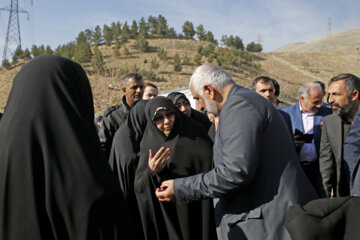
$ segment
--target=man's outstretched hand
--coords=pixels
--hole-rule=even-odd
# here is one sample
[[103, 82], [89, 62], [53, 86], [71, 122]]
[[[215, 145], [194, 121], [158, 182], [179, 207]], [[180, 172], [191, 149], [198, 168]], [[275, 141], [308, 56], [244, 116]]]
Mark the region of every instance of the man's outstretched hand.
[[160, 187], [161, 188], [157, 188], [155, 193], [159, 201], [166, 202], [175, 202], [176, 200], [175, 194], [174, 193], [173, 184], [174, 180], [168, 180], [163, 182], [162, 183]]

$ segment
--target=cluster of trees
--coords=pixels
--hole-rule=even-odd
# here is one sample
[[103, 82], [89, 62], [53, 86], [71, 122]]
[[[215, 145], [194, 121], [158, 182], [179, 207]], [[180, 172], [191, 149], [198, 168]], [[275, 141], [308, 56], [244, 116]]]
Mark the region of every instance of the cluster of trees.
[[[198, 52], [193, 59], [195, 64], [201, 64], [203, 56], [207, 58], [208, 62], [213, 62], [215, 58], [219, 65], [233, 65], [234, 61], [239, 63], [239, 60], [230, 60], [232, 58], [237, 59], [241, 58], [244, 59], [246, 52], [259, 52], [263, 50], [261, 44], [252, 42], [245, 47], [243, 41], [239, 36], [228, 35], [222, 35], [221, 42], [228, 50], [214, 52], [218, 43], [211, 31], [207, 31], [202, 24], [195, 27], [191, 21], [185, 21], [182, 27], [182, 32], [177, 34], [173, 27], [168, 26], [166, 18], [161, 15], [156, 16], [149, 16], [147, 20], [143, 17], [138, 21], [133, 20], [131, 24], [126, 21], [123, 23], [118, 22], [113, 22], [109, 25], [97, 26], [93, 29], [87, 29], [79, 33], [75, 41], [66, 44], [60, 45], [54, 50], [47, 46], [41, 45], [39, 46], [33, 45], [31, 51], [27, 49], [23, 50], [20, 48], [16, 49], [12, 59], [13, 63], [20, 59], [28, 59], [42, 55], [51, 54], [62, 56], [72, 59], [80, 63], [91, 62], [94, 68], [98, 72], [104, 72], [104, 62], [103, 57], [97, 46], [104, 44], [107, 46], [115, 45], [113, 54], [120, 57], [120, 51], [121, 45], [125, 43], [130, 39], [136, 39], [135, 47], [140, 51], [145, 52], [149, 51], [150, 47], [147, 39], [152, 38], [167, 38], [194, 39], [195, 34], [198, 40], [209, 42], [207, 46], [198, 48]], [[181, 62], [180, 55], [174, 55], [174, 71], [181, 71], [181, 64], [189, 64], [190, 60], [188, 56]], [[167, 58], [166, 53], [164, 49], [160, 49], [158, 54], [161, 61]], [[132, 54], [125, 46], [122, 53], [127, 56]], [[10, 63], [6, 58], [2, 64], [5, 68], [10, 66]], [[93, 52], [90, 48], [93, 47]]]
[[246, 48], [245, 48], [244, 44], [242, 40], [239, 36], [235, 36], [231, 35], [230, 36], [224, 35], [221, 38], [221, 43], [225, 46], [231, 49], [236, 49], [234, 50], [240, 49], [243, 51], [246, 49], [246, 51], [249, 52], [260, 52], [264, 49], [262, 49], [262, 44], [253, 42], [253, 41], [246, 45]]

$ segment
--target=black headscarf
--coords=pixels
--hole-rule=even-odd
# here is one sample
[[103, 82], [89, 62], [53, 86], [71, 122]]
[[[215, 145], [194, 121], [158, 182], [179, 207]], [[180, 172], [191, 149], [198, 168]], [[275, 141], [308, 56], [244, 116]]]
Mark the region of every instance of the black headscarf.
[[125, 213], [120, 189], [103, 155], [93, 121], [94, 112], [92, 95], [89, 82], [86, 75], [81, 66], [67, 59], [54, 56], [41, 56], [27, 63], [15, 77], [4, 115], [1, 121], [0, 130], [0, 239], [10, 240], [15, 239], [72, 239], [76, 240], [87, 239], [117, 239], [121, 227], [128, 228], [125, 221], [121, 222], [120, 215]]
[[109, 163], [120, 184], [123, 193], [125, 198], [126, 207], [132, 214], [133, 225], [140, 230], [134, 232], [132, 239], [142, 239], [143, 237], [141, 226], [141, 222], [137, 202], [134, 191], [134, 182], [135, 174], [139, 159], [140, 151], [140, 143], [145, 130], [147, 121], [146, 120], [145, 107], [148, 101], [141, 100], [132, 108], [126, 120], [117, 131], [114, 137], [110, 154]]
[[[153, 175], [148, 166], [149, 148], [155, 154], [162, 146], [170, 148], [171, 156], [169, 161], [166, 166], [160, 174], [161, 180], [172, 179], [192, 175], [210, 170], [212, 166], [212, 145], [211, 141], [199, 124], [179, 112], [172, 102], [168, 99], [164, 97], [155, 97], [147, 103], [146, 110], [147, 124], [141, 144], [140, 151], [140, 158], [135, 177], [135, 184], [134, 188], [139, 207], [144, 233], [147, 239], [212, 239], [216, 238], [213, 211], [212, 200], [206, 200], [180, 205], [176, 203], [165, 203], [159, 202], [155, 195], [155, 190], [160, 184], [158, 177]], [[157, 129], [152, 119], [159, 108], [171, 110], [175, 112], [175, 121], [171, 133], [167, 136]]]
[[[209, 131], [209, 127], [210, 128], [212, 123], [206, 115], [200, 112], [195, 109], [191, 108], [191, 118], [203, 126], [205, 131]], [[190, 104], [190, 102], [186, 96], [186, 95], [180, 92], [173, 92], [169, 94], [168, 94], [167, 98], [169, 98], [175, 106], [177, 101], [181, 97], [187, 100]]]

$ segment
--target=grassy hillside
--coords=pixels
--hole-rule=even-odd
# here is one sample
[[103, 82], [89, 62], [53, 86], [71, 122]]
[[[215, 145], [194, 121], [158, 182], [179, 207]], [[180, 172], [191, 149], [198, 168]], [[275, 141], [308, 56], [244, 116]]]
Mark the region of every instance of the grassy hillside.
[[[100, 75], [94, 72], [90, 62], [83, 65], [88, 74], [93, 91], [94, 99], [96, 106], [96, 112], [101, 113], [110, 106], [119, 103], [121, 98], [121, 92], [107, 90], [107, 87], [110, 83], [116, 86], [121, 86], [121, 77], [130, 72], [135, 71], [148, 73], [151, 69], [151, 61], [154, 59], [161, 64], [158, 69], [153, 70], [155, 77], [151, 81], [147, 75], [144, 80], [154, 83], [159, 87], [160, 91], [187, 86], [190, 76], [197, 66], [194, 61], [194, 57], [197, 53], [198, 45], [207, 46], [208, 42], [201, 42], [193, 40], [167, 39], [149, 39], [150, 51], [145, 53], [141, 52], [135, 48], [135, 41], [131, 40], [120, 47], [120, 56], [116, 57], [114, 54], [114, 46], [108, 47], [103, 45], [98, 47], [104, 57], [106, 73]], [[330, 52], [308, 53], [286, 52], [258, 53], [254, 55], [254, 62], [261, 65], [260, 71], [254, 71], [254, 69], [246, 65], [227, 67], [227, 71], [231, 74], [237, 83], [246, 87], [250, 87], [252, 80], [256, 77], [262, 75], [267, 75], [278, 80], [281, 87], [281, 92], [280, 99], [292, 103], [296, 103], [298, 98], [298, 88], [301, 83], [317, 80], [325, 81], [326, 85], [330, 78], [340, 73], [349, 72], [360, 76], [360, 70], [358, 67], [360, 60], [360, 50], [355, 47], [346, 47], [348, 48]], [[24, 61], [19, 61], [12, 69], [8, 70], [4, 69], [0, 69], [0, 112], [3, 112], [10, 89], [14, 77], [24, 63]], [[182, 70], [175, 73], [173, 63], [175, 54], [179, 55], [183, 62], [184, 56], [188, 56], [188, 63], [182, 65]], [[167, 59], [161, 61], [158, 56], [158, 51], [163, 48], [167, 53]], [[128, 56], [124, 54], [125, 47], [132, 53]], [[208, 58], [202, 57], [202, 62], [208, 62]]]

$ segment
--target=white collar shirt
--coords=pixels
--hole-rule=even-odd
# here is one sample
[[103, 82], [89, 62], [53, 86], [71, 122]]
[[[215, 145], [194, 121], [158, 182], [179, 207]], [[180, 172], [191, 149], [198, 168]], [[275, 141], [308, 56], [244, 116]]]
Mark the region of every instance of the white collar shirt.
[[[314, 138], [311, 143], [305, 143], [301, 148], [299, 157], [301, 162], [314, 162], [318, 160], [318, 158], [314, 141]], [[314, 117], [315, 113], [306, 113], [301, 106], [301, 104], [299, 103], [303, 126], [304, 130], [304, 134], [313, 134], [314, 132]]]

